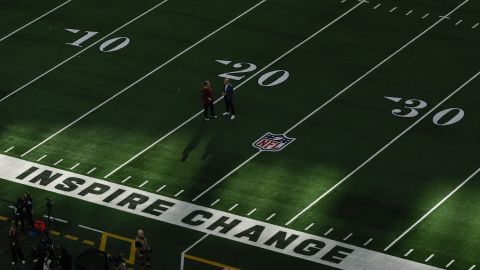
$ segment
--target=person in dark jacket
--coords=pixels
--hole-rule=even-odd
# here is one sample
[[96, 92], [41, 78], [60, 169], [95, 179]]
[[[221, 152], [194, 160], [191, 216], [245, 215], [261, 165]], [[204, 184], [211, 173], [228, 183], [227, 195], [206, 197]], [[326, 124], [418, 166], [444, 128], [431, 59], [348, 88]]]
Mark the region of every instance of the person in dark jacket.
[[212, 118], [217, 118], [217, 117], [214, 112], [213, 90], [209, 81], [205, 81], [202, 88], [201, 92], [201, 96], [204, 104], [204, 118], [207, 122], [208, 121], [210, 120], [209, 115], [209, 111], [210, 109], [210, 114]]
[[22, 262], [22, 264], [25, 264], [25, 259], [22, 250], [21, 250], [17, 232], [16, 227], [15, 225], [12, 225], [8, 233], [9, 239], [9, 246], [11, 253], [12, 258], [11, 260], [11, 264], [14, 265], [17, 263], [17, 256]]
[[34, 226], [33, 213], [33, 200], [29, 192], [25, 192], [23, 199], [24, 206], [25, 212], [25, 216], [26, 220], [32, 228]]
[[225, 78], [224, 81], [224, 86], [225, 86], [222, 92], [224, 99], [226, 107], [226, 112], [222, 115], [226, 116], [230, 115], [230, 119], [233, 120], [235, 119], [235, 109], [233, 99], [233, 95], [234, 89], [232, 85], [231, 84], [229, 79]]
[[14, 206], [14, 215], [15, 215], [14, 219], [14, 223], [17, 228], [18, 228], [19, 224], [21, 224], [21, 229], [23, 233], [25, 230], [24, 226], [25, 222], [25, 206], [23, 198], [19, 197], [18, 198], [16, 203]]

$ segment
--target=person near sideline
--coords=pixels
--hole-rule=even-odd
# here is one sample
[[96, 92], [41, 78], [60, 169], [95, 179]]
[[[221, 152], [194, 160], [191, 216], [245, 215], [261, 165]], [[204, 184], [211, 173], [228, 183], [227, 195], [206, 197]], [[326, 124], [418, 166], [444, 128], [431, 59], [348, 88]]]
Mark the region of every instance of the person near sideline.
[[15, 225], [12, 225], [8, 233], [9, 239], [9, 246], [11, 253], [12, 258], [11, 260], [11, 264], [14, 265], [17, 263], [17, 256], [22, 262], [22, 264], [25, 264], [25, 259], [22, 251], [20, 246], [17, 232], [16, 227]]
[[209, 114], [209, 110], [210, 112], [210, 116], [214, 118], [218, 117], [215, 115], [214, 108], [213, 94], [213, 90], [209, 81], [205, 81], [202, 88], [201, 92], [201, 96], [204, 104], [204, 118], [206, 121], [210, 121]]
[[137, 232], [137, 235], [135, 239], [136, 253], [137, 257], [139, 260], [141, 264], [141, 268], [142, 270], [150, 267], [150, 261], [149, 259], [151, 250], [147, 239], [143, 230], [139, 229]]
[[229, 78], [225, 78], [224, 81], [224, 88], [222, 92], [224, 99], [226, 107], [226, 112], [222, 115], [226, 116], [230, 115], [231, 120], [235, 119], [235, 109], [234, 105], [233, 96], [234, 89], [230, 82]]

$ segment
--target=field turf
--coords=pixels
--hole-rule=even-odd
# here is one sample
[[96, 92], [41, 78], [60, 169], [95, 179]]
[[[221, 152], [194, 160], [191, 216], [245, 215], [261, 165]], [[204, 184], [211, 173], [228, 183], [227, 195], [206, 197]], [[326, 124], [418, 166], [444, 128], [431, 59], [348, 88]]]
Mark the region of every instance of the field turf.
[[[480, 58], [480, 3], [476, 1], [403, 1], [389, 0], [362, 2], [351, 0], [265, 0], [222, 1], [218, 0], [118, 1], [73, 0], [69, 1], [0, 0], [0, 150], [3, 154], [63, 169], [243, 216], [318, 235], [441, 268], [473, 270], [480, 264], [480, 214], [477, 203], [480, 186], [480, 127], [479, 116]], [[158, 254], [152, 261], [160, 269], [178, 269], [182, 252], [201, 237], [200, 233], [39, 190], [32, 190], [40, 214], [44, 212], [42, 202], [47, 196], [56, 198], [56, 215], [70, 223], [56, 223], [62, 233], [55, 239], [78, 254], [87, 247], [81, 240], [89, 239], [98, 247], [100, 236], [78, 228], [78, 223], [132, 238], [139, 224], [147, 231]], [[241, 269], [332, 269], [324, 266], [210, 236], [194, 248], [191, 255]], [[215, 98], [219, 98], [223, 84], [220, 74], [234, 72], [235, 101], [238, 116], [234, 121], [221, 115], [224, 111], [223, 99], [215, 107], [218, 118], [204, 122], [199, 88], [204, 80], [212, 81]], [[296, 139], [279, 153], [261, 152], [251, 145], [267, 131]], [[27, 187], [1, 181], [0, 198], [11, 201]], [[220, 269], [198, 261], [186, 260], [185, 269]], [[0, 262], [9, 263], [8, 249], [2, 249]], [[11, 211], [6, 203], [0, 215], [11, 217]], [[27, 23], [59, 6], [64, 5], [23, 28]], [[107, 247], [117, 252], [125, 243], [117, 243]], [[67, 240], [65, 234], [77, 235], [79, 240]], [[9, 219], [0, 226], [6, 232]], [[79, 43], [88, 31], [92, 36]], [[249, 66], [252, 71], [240, 72]]]

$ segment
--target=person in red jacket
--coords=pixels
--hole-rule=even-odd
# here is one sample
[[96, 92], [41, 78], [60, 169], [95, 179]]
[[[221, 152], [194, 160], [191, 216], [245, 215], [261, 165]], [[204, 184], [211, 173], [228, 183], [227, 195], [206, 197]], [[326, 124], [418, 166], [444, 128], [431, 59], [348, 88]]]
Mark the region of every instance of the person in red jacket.
[[217, 117], [214, 112], [213, 90], [209, 81], [205, 81], [202, 88], [201, 92], [201, 96], [203, 100], [204, 106], [204, 118], [207, 122], [208, 121], [210, 120], [209, 115], [209, 111], [210, 109], [210, 114], [212, 118], [217, 118]]

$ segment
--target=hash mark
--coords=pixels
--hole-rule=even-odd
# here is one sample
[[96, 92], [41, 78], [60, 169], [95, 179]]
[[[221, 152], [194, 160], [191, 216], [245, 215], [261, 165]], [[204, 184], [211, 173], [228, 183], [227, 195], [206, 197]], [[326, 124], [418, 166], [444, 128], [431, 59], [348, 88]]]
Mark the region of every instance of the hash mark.
[[477, 265], [473, 265], [468, 269], [470, 270], [474, 270], [476, 266]]
[[314, 226], [314, 223], [312, 223], [303, 230], [307, 231], [312, 227]]
[[461, 19], [454, 25], [457, 26], [464, 20]]
[[132, 177], [130, 176], [126, 177], [123, 181], [122, 179], [121, 183], [125, 183], [127, 181]]
[[81, 164], [79, 163], [76, 164], [69, 169], [72, 170], [73, 170]]
[[230, 211], [234, 210], [239, 204], [238, 203], [234, 205], [228, 210]]
[[411, 249], [406, 253], [405, 252], [404, 257], [406, 257], [410, 255], [414, 250], [415, 249]]
[[372, 240], [373, 242], [373, 238], [371, 238], [362, 245], [365, 246], [366, 246], [371, 243]]
[[426, 262], [430, 261], [434, 256], [434, 254], [432, 254], [424, 261]]
[[210, 203], [210, 206], [214, 206], [216, 204], [221, 200], [219, 199], [215, 200], [211, 205]]
[[163, 186], [157, 189], [156, 192], [158, 192], [162, 190], [167, 186], [165, 185], [163, 185]]
[[378, 4], [373, 8], [374, 10], [378, 8], [381, 4]]
[[87, 175], [91, 174], [91, 173], [97, 169], [97, 167], [92, 168], [89, 172], [88, 170]]
[[274, 217], [275, 215], [276, 217], [276, 213], [273, 213], [273, 214], [269, 216], [266, 220], [268, 221]]
[[480, 23], [476, 23], [476, 24], [472, 26], [472, 29], [475, 29]]
[[408, 11], [405, 15], [406, 16], [410, 15], [413, 11], [414, 10], [412, 10]]
[[391, 13], [397, 9], [397, 7], [392, 8], [389, 12], [390, 13]]
[[455, 261], [453, 258], [446, 266], [446, 268], [450, 267]]
[[421, 18], [424, 19], [426, 18], [431, 14], [427, 13]]
[[14, 146], [11, 147], [4, 151], [4, 153], [7, 153], [13, 149], [14, 149]]
[[331, 228], [326, 232], [325, 231], [324, 236], [326, 236], [331, 233], [334, 229], [335, 228]]
[[140, 185], [137, 187], [141, 188], [146, 185], [149, 181], [148, 180], [144, 182]]
[[176, 197], [183, 193], [185, 191], [183, 189], [181, 190], [176, 194], [173, 196]]
[[347, 241], [353, 234], [354, 233], [350, 233], [350, 234], [346, 236], [343, 240], [343, 241]]
[[48, 155], [44, 155], [38, 159], [36, 160], [39, 161], [40, 161], [46, 157]]
[[62, 159], [58, 160], [56, 163], [52, 164], [55, 165], [55, 166], [59, 164], [64, 160]]
[[255, 208], [251, 210], [247, 215], [248, 216], [249, 216], [254, 213], [257, 209]]

